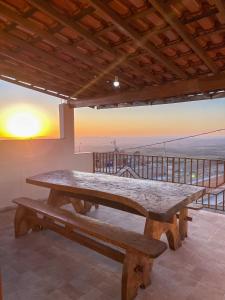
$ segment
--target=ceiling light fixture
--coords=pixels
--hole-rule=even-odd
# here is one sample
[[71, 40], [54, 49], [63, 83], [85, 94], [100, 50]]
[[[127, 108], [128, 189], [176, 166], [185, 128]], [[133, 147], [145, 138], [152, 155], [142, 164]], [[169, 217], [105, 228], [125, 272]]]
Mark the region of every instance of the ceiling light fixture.
[[113, 82], [114, 87], [119, 87], [120, 86], [120, 82], [119, 81], [118, 76], [115, 76], [115, 78]]

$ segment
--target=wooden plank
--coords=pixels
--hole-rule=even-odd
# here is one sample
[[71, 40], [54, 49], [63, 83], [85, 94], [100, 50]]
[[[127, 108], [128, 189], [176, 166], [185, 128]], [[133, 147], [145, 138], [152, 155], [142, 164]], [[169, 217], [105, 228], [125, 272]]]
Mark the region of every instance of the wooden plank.
[[111, 47], [106, 44], [99, 39], [95, 37], [94, 36], [93, 34], [82, 27], [78, 22], [74, 21], [72, 17], [66, 16], [65, 16], [58, 11], [48, 2], [44, 0], [27, 0], [28, 3], [40, 10], [44, 13], [48, 15], [55, 20], [64, 26], [67, 27], [71, 28], [81, 36], [85, 39], [86, 39], [97, 48], [107, 52], [108, 54], [113, 55], [113, 51], [112, 51]]
[[190, 34], [188, 32], [185, 27], [176, 17], [173, 12], [170, 8], [170, 6], [162, 3], [162, 1], [155, 0], [151, 0], [149, 1], [153, 6], [163, 17], [171, 26], [182, 38], [193, 50], [204, 62], [213, 73], [218, 73], [219, 71], [218, 67], [217, 66], [211, 59], [207, 54], [201, 47], [196, 40], [194, 40]]
[[[56, 97], [60, 99], [68, 100], [68, 96], [67, 98], [66, 95], [58, 94], [60, 93], [54, 94], [48, 91], [48, 89], [41, 89], [36, 87], [36, 85], [27, 86], [27, 85], [19, 81], [17, 81], [21, 78], [18, 78], [18, 80], [14, 80], [10, 79], [11, 78], [2, 77], [2, 75], [0, 75], [0, 80], [1, 80], [14, 84], [21, 86], [25, 88], [28, 88], [38, 92], [44, 93], [44, 94]], [[1, 67], [0, 70], [1, 72]], [[8, 76], [10, 76], [9, 74]]]
[[188, 235], [188, 209], [187, 207], [180, 209], [179, 220], [179, 232], [181, 240], [184, 240]]
[[113, 11], [108, 5], [104, 4], [104, 2], [100, 0], [91, 0], [91, 3], [100, 11], [104, 14], [111, 18], [113, 23], [124, 33], [127, 35], [136, 42], [138, 47], [144, 48], [152, 57], [156, 59], [169, 70], [174, 74], [175, 74], [179, 77], [185, 79], [188, 77], [184, 71], [183, 71], [165, 56], [151, 43], [146, 38], [142, 38], [139, 33], [138, 33], [129, 26], [129, 24], [123, 21], [116, 12]]
[[[0, 54], [10, 58], [31, 67], [48, 74], [54, 77], [60, 78], [61, 80], [66, 81], [75, 86], [82, 87], [86, 86], [86, 89], [94, 90], [84, 81], [84, 79], [78, 75], [85, 76], [85, 73], [81, 71], [74, 74], [74, 68], [71, 64], [64, 62], [59, 59], [55, 58], [51, 55], [42, 50], [35, 47], [24, 41], [1, 30], [0, 31], [0, 37], [8, 43], [12, 43], [21, 48], [38, 56], [42, 57], [42, 59], [51, 62], [56, 65], [56, 67], [50, 66], [47, 64], [42, 63], [44, 62], [38, 63], [37, 61], [31, 60], [23, 55], [22, 51], [17, 52], [7, 49], [7, 51], [0, 49]], [[61, 66], [60, 71], [57, 66]], [[70, 75], [67, 70], [72, 73]], [[85, 77], [87, 79], [87, 73]]]
[[224, 23], [225, 21], [225, 4], [223, 0], [214, 0], [215, 4], [217, 7], [219, 11], [220, 16]]
[[170, 220], [181, 208], [198, 199], [205, 193], [205, 188], [200, 187], [145, 180], [135, 179], [102, 174], [90, 173], [66, 170], [60, 170], [46, 173], [27, 178], [26, 182], [32, 184], [49, 188], [64, 192], [69, 192], [81, 195], [92, 196], [101, 199], [102, 202], [108, 203], [121, 204], [139, 212], [142, 215], [146, 217], [150, 217], [156, 220], [163, 221]]
[[[87, 30], [85, 29], [76, 22], [72, 18], [66, 17], [58, 12], [53, 6], [49, 5], [46, 1], [40, 0], [28, 0], [29, 3], [49, 16], [64, 26], [68, 27], [78, 33], [86, 40], [91, 43], [96, 47], [101, 50], [106, 52], [113, 57], [116, 57], [116, 60], [105, 68], [104, 69], [102, 74], [101, 74], [93, 80], [94, 82], [99, 81], [102, 77], [111, 72], [117, 67], [125, 63], [126, 60], [130, 57], [129, 53], [122, 55], [122, 56], [109, 45], [105, 43]], [[135, 73], [140, 72], [139, 66], [130, 61], [129, 66]], [[154, 82], [154, 77], [145, 72], [141, 72], [142, 76], [146, 76], [151, 78]], [[126, 79], [126, 82], [131, 86], [135, 87], [131, 79], [130, 81]], [[74, 96], [78, 96], [78, 94], [74, 92]], [[122, 79], [123, 78], [124, 74], [121, 74]]]
[[77, 51], [76, 47], [77, 46], [64, 43], [57, 38], [52, 34], [45, 30], [41, 30], [39, 26], [32, 22], [28, 19], [26, 19], [19, 14], [19, 13], [8, 8], [4, 5], [8, 5], [3, 1], [1, 0], [0, 3], [0, 14], [6, 16], [9, 20], [14, 22], [18, 24], [24, 28], [29, 28], [31, 31], [39, 36], [43, 39], [48, 41], [52, 43], [61, 51], [62, 51], [62, 49], [67, 53], [73, 57], [82, 61], [83, 63], [92, 65], [93, 67], [93, 60], [88, 57], [87, 55], [83, 55], [82, 53]]
[[[168, 98], [172, 98], [186, 96], [193, 94], [208, 92], [225, 88], [225, 76], [222, 72], [220, 75], [209, 76], [186, 80], [172, 83], [168, 83], [155, 87], [147, 87], [136, 91], [132, 91], [122, 92], [118, 94], [113, 94], [102, 97], [82, 98], [76, 101], [72, 101], [69, 103], [75, 107], [80, 107], [113, 104], [129, 103], [141, 101], [148, 101], [148, 102], [160, 100], [162, 104]], [[193, 99], [191, 97], [185, 101], [190, 101]]]
[[[4, 15], [5, 16], [10, 20], [17, 23], [18, 24], [24, 28], [27, 28], [40, 37], [44, 40], [51, 42], [56, 47], [56, 51], [57, 51], [61, 52], [63, 48], [63, 51], [76, 59], [78, 59], [86, 65], [87, 64], [88, 64], [95, 68], [93, 68], [88, 70], [88, 74], [93, 74], [93, 77], [96, 73], [96, 75], [100, 72], [101, 72], [106, 69], [102, 67], [97, 64], [93, 58], [95, 58], [87, 55], [82, 54], [81, 52], [77, 50], [77, 48], [76, 44], [67, 44], [63, 42], [49, 32], [44, 30], [41, 30], [39, 26], [38, 26], [33, 22], [24, 18], [19, 14], [6, 7], [5, 5], [7, 5], [4, 1], [0, 1], [0, 14]], [[121, 74], [121, 82], [123, 82], [127, 84], [132, 86], [131, 81], [125, 74]], [[85, 70], [80, 73], [82, 74], [82, 72], [87, 75], [87, 69], [85, 72]]]
[[71, 212], [56, 208], [42, 202], [33, 200], [28, 198], [21, 198], [13, 200], [13, 202], [19, 205], [29, 209], [32, 211], [40, 213], [47, 217], [51, 219], [62, 223], [70, 227], [80, 231], [93, 237], [114, 245], [123, 249], [132, 251], [139, 254], [147, 256], [151, 258], [156, 258], [166, 250], [166, 246], [164, 242], [159, 241], [147, 238], [141, 234], [123, 229], [123, 228], [105, 223], [99, 220], [95, 219], [85, 216], [77, 214], [75, 215]]
[[[116, 60], [104, 69], [103, 73], [98, 76], [92, 81], [94, 82], [99, 81], [102, 77], [111, 72], [117, 67], [123, 64], [125, 64], [133, 70], [135, 74], [141, 74], [142, 76], [150, 78], [153, 82], [159, 82], [151, 74], [144, 72], [146, 71], [141, 71], [139, 66], [133, 62], [126, 63], [126, 61], [130, 57], [129, 53], [122, 55], [117, 52], [109, 45], [108, 45], [88, 31], [81, 26], [71, 18], [66, 17], [60, 13], [45, 1], [41, 0], [42, 1], [36, 0], [28, 0], [29, 3], [43, 12], [47, 14], [52, 18], [64, 26], [68, 27], [80, 34], [83, 38], [97, 47], [111, 55], [111, 56], [116, 57]], [[131, 86], [135, 87], [135, 84], [132, 83], [132, 80], [126, 82]], [[74, 93], [74, 96], [78, 96], [80, 93]], [[121, 74], [122, 79], [124, 74]], [[175, 70], [177, 68], [173, 65]], [[154, 52], [157, 53], [157, 51]]]
[[125, 255], [125, 254], [117, 249], [113, 249], [112, 247], [105, 245], [95, 240], [81, 234], [80, 233], [69, 230], [64, 230], [66, 229], [61, 227], [63, 226], [58, 225], [51, 221], [50, 221], [46, 218], [47, 219], [42, 219], [35, 217], [29, 217], [28, 219], [32, 222], [36, 222], [42, 226], [43, 228], [47, 228], [67, 238], [91, 249], [118, 262], [123, 263]]
[[134, 214], [141, 216], [143, 216], [143, 212], [141, 213], [137, 210], [131, 207], [121, 203], [116, 203], [113, 201], [107, 201], [98, 197], [76, 193], [72, 192], [62, 191], [57, 191], [58, 194], [62, 192], [63, 196], [70, 198], [70, 201], [73, 205], [73, 200], [86, 201], [94, 203], [97, 205], [101, 205], [106, 206], [111, 208], [120, 210]]

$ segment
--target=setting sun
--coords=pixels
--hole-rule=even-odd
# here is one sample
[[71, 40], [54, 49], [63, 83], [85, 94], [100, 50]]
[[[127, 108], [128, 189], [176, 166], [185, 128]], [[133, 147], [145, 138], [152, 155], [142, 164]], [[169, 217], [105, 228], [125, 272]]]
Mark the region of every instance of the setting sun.
[[42, 138], [46, 136], [50, 133], [51, 128], [50, 121], [42, 111], [31, 105], [20, 105], [16, 106], [10, 106], [5, 110], [1, 111], [0, 116], [0, 136], [7, 138], [25, 139], [36, 138]]
[[38, 119], [32, 112], [19, 112], [12, 114], [13, 115], [8, 118], [6, 125], [6, 129], [10, 134], [10, 135], [21, 138], [28, 138], [36, 136], [40, 133], [41, 127], [40, 121]]

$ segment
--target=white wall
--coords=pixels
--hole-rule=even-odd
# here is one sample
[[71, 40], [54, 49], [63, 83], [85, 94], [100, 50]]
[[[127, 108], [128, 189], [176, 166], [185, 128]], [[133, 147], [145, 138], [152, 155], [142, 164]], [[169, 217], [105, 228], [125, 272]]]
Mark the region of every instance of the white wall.
[[33, 175], [44, 172], [59, 169], [73, 169], [90, 172], [93, 172], [93, 158], [92, 153], [82, 153], [74, 154], [74, 110], [64, 103], [59, 106], [60, 114], [60, 126], [61, 138], [52, 140], [6, 140], [0, 141], [0, 209], [7, 207], [12, 205], [11, 199], [22, 196], [38, 198], [42, 198], [47, 196], [49, 190], [33, 186], [25, 183], [25, 178]]

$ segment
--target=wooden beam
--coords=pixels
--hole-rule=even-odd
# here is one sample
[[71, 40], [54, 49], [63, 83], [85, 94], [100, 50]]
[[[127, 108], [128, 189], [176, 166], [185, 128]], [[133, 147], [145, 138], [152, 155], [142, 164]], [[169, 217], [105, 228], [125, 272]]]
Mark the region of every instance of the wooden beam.
[[128, 23], [124, 22], [124, 20], [115, 12], [101, 0], [91, 0], [91, 2], [96, 9], [100, 11], [104, 14], [111, 18], [113, 23], [124, 33], [130, 37], [130, 38], [136, 42], [137, 46], [143, 48], [148, 51], [149, 54], [163, 65], [174, 74], [181, 78], [187, 78], [187, 77], [186, 73], [181, 70], [177, 65], [170, 61], [168, 57], [167, 57], [163, 54], [151, 43], [149, 41], [147, 38], [142, 38], [140, 34], [138, 33], [133, 29], [131, 27]]
[[162, 1], [154, 0], [149, 0], [149, 1], [152, 5], [162, 16], [170, 25], [182, 38], [187, 45], [199, 56], [213, 73], [218, 73], [219, 71], [218, 67], [217, 66], [211, 59], [207, 54], [196, 41], [192, 38], [191, 34], [189, 34], [185, 27], [176, 17], [171, 9], [169, 5], [165, 4], [162, 3]]
[[[0, 81], [2, 80], [10, 83], [18, 85], [25, 88], [28, 88], [35, 91], [49, 95], [55, 97], [66, 100], [68, 100], [68, 97], [65, 97], [66, 95], [58, 93], [56, 94], [54, 94], [48, 91], [48, 89], [39, 89], [41, 88], [40, 84], [39, 86], [34, 85], [28, 86], [21, 81], [17, 80], [14, 80], [9, 77], [3, 77], [1, 74], [0, 76]], [[0, 68], [0, 73], [1, 71], [1, 66]]]
[[[62, 52], [62, 49], [68, 54], [76, 59], [78, 59], [84, 63], [92, 66], [92, 69], [81, 71], [78, 72], [82, 74], [85, 73], [87, 78], [87, 74], [93, 74], [92, 77], [96, 76], [107, 69], [107, 66], [100, 66], [95, 62], [94, 57], [90, 57], [89, 55], [85, 55], [78, 51], [75, 44], [67, 44], [58, 39], [54, 35], [47, 31], [43, 30], [38, 26], [34, 23], [24, 18], [19, 14], [15, 12], [8, 8], [8, 5], [1, 0], [0, 3], [0, 14], [7, 17], [11, 21], [15, 22], [24, 28], [28, 28], [32, 30], [32, 32], [40, 37], [44, 40], [51, 42], [56, 47], [56, 51]], [[130, 78], [125, 74], [121, 74], [120, 78], [121, 82], [133, 87], [135, 86]], [[112, 70], [118, 66], [116, 65]], [[107, 72], [105, 75], [110, 74]], [[97, 80], [94, 81], [97, 82]]]
[[78, 59], [85, 64], [90, 64], [92, 67], [95, 63], [91, 58], [86, 55], [85, 55], [78, 51], [74, 45], [64, 43], [49, 32], [45, 30], [40, 29], [40, 27], [33, 22], [29, 20], [24, 18], [17, 12], [12, 10], [7, 7], [8, 5], [2, 0], [0, 0], [0, 15], [7, 17], [10, 21], [14, 22], [19, 25], [23, 28], [25, 29], [29, 28], [34, 34], [39, 36], [40, 37], [44, 40], [51, 42], [58, 50], [62, 51], [62, 50], [76, 59]]
[[109, 45], [106, 44], [99, 39], [95, 37], [94, 36], [94, 35], [85, 29], [75, 21], [74, 21], [72, 17], [66, 16], [65, 16], [56, 10], [53, 6], [49, 5], [49, 1], [41, 0], [27, 0], [28, 3], [40, 10], [61, 24], [66, 27], [72, 28], [74, 30], [81, 36], [92, 44], [99, 49], [106, 52], [111, 55], [114, 56], [115, 54]]
[[[94, 92], [94, 87], [90, 85], [88, 81], [83, 78], [79, 78], [79, 72], [74, 73], [75, 69], [70, 63], [64, 62], [48, 53], [42, 50], [31, 45], [27, 42], [16, 37], [0, 29], [0, 38], [10, 44], [12, 43], [23, 50], [37, 55], [37, 57], [41, 57], [43, 61], [38, 62], [38, 61], [31, 60], [23, 55], [22, 52], [15, 52], [11, 50], [4, 51], [0, 49], [2, 55], [7, 56], [15, 60], [23, 63], [31, 67], [67, 82], [79, 88], [88, 89]], [[56, 65], [54, 67], [49, 65], [44, 62], [46, 61]], [[66, 72], [68, 71], [73, 72], [73, 73]]]
[[225, 4], [224, 0], [214, 0], [215, 4], [219, 11], [220, 16], [224, 23], [225, 21]]
[[[110, 65], [103, 68], [103, 73], [100, 73], [92, 82], [97, 82], [105, 76], [113, 71], [114, 69], [123, 64], [132, 69], [133, 72], [138, 75], [142, 78], [145, 77], [152, 81], [157, 83], [159, 82], [151, 73], [143, 72], [139, 66], [133, 62], [126, 62], [129, 57], [129, 54], [124, 55], [121, 59], [121, 55], [114, 49], [109, 45], [103, 42], [91, 33], [82, 27], [76, 22], [71, 18], [66, 17], [61, 14], [44, 0], [27, 0], [29, 3], [61, 24], [65, 26], [70, 28], [79, 34], [86, 40], [102, 50], [106, 52], [117, 59]], [[121, 81], [135, 88], [136, 86], [128, 77], [121, 73]], [[79, 93], [74, 92], [74, 95], [78, 95]]]
[[[79, 60], [86, 65], [93, 66], [88, 70], [79, 70], [79, 74], [87, 78], [87, 75], [92, 74], [92, 77], [97, 76], [97, 74], [102, 72], [106, 67], [99, 66], [95, 61], [95, 60], [88, 55], [85, 55], [78, 51], [75, 44], [68, 44], [63, 42], [56, 37], [48, 31], [42, 29], [33, 22], [24, 18], [18, 13], [9, 9], [7, 4], [4, 1], [0, 0], [0, 14], [7, 17], [10, 21], [14, 22], [24, 28], [29, 28], [34, 34], [38, 36], [42, 39], [48, 41], [56, 47], [56, 52], [62, 52], [62, 51], [68, 54], [72, 57]], [[129, 78], [124, 74], [121, 77], [121, 81], [128, 85], [133, 86]], [[94, 8], [91, 9], [94, 10]]]
[[[37, 71], [33, 73], [29, 72], [29, 68], [28, 68], [23, 65], [17, 64], [17, 67], [13, 66], [9, 61], [4, 61], [4, 57], [0, 56], [0, 80], [2, 80], [27, 88], [55, 97], [66, 100], [70, 99], [70, 97], [73, 91], [73, 87], [71, 85], [65, 84], [62, 85], [62, 83], [56, 79], [49, 82], [49, 80], [44, 73]], [[85, 92], [86, 96], [91, 93]]]
[[[116, 59], [113, 63], [108, 66], [104, 67], [104, 72], [99, 74], [99, 76], [92, 81], [98, 82], [102, 77], [107, 75], [120, 65], [125, 64], [135, 72], [141, 76], [141, 78], [146, 77], [155, 82], [159, 82], [150, 74], [137, 69], [140, 67], [132, 62], [126, 64], [126, 61], [130, 54], [123, 55], [122, 59], [120, 54], [114, 49], [109, 45], [108, 45], [87, 30], [82, 27], [75, 21], [71, 18], [66, 17], [61, 14], [44, 0], [27, 0], [29, 3], [61, 24], [66, 27], [70, 28], [76, 32], [86, 40], [94, 45], [94, 46], [103, 51], [105, 51], [113, 57], [116, 57]], [[132, 83], [132, 80], [126, 79], [127, 84], [136, 88], [136, 85]], [[122, 74], [121, 75], [122, 81], [125, 81], [123, 78], [127, 78]]]
[[171, 98], [187, 96], [193, 94], [208, 92], [223, 89], [225, 88], [225, 74], [221, 74], [219, 75], [209, 76], [196, 79], [192, 79], [178, 82], [174, 83], [168, 83], [160, 86], [144, 88], [138, 91], [129, 92], [125, 92], [118, 94], [112, 94], [104, 97], [92, 98], [81, 98], [75, 101], [71, 101], [70, 104], [76, 107], [94, 106], [127, 103], [146, 101], [150, 102], [159, 100], [162, 101]]
[[20, 81], [24, 82], [27, 87], [29, 87], [28, 83], [29, 84], [35, 85], [53, 91], [64, 94], [69, 95], [72, 93], [73, 88], [70, 83], [62, 82], [63, 81], [57, 78], [54, 78], [54, 80], [50, 80], [48, 74], [47, 75], [44, 73], [35, 69], [33, 72], [30, 72], [30, 68], [23, 64], [18, 62], [15, 63], [15, 61], [3, 56], [0, 53], [0, 68], [1, 74], [9, 76], [14, 78], [18, 81]]

